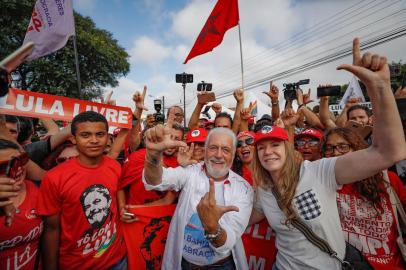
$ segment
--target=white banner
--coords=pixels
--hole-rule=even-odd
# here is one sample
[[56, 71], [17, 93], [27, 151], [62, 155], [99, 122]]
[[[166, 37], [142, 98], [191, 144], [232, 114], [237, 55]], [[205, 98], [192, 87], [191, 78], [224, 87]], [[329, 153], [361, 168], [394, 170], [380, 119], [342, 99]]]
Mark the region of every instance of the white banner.
[[340, 102], [340, 106], [344, 107], [350, 98], [358, 98], [358, 101], [361, 102], [365, 102], [365, 98], [362, 91], [358, 81], [358, 78], [355, 76], [353, 76], [352, 79], [349, 84], [343, 97]]
[[[329, 105], [329, 110], [333, 112], [336, 112], [340, 113], [343, 109], [345, 106], [346, 105], [342, 106], [341, 104], [332, 104], [334, 105]], [[360, 102], [362, 103], [358, 103], [356, 104], [360, 105], [370, 108], [368, 109], [372, 109], [371, 103], [369, 102]]]
[[75, 31], [73, 14], [72, 1], [70, 0], [37, 0], [32, 15], [23, 44], [31, 41], [35, 44], [34, 49], [30, 56], [27, 57], [27, 60], [33, 60], [56, 51], [65, 46], [70, 36], [74, 35]]

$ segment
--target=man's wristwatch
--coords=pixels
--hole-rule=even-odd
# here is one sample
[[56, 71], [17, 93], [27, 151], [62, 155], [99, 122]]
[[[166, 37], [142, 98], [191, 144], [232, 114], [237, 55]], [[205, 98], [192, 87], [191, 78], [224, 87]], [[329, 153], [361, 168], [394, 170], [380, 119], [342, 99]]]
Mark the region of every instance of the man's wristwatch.
[[274, 105], [278, 105], [279, 103], [279, 101], [277, 100], [275, 101], [271, 100], [271, 104]]
[[215, 233], [213, 234], [211, 234], [206, 231], [205, 231], [204, 235], [207, 240], [212, 241], [216, 240], [220, 235], [221, 234], [221, 230], [222, 230], [221, 226], [218, 226], [218, 227]]

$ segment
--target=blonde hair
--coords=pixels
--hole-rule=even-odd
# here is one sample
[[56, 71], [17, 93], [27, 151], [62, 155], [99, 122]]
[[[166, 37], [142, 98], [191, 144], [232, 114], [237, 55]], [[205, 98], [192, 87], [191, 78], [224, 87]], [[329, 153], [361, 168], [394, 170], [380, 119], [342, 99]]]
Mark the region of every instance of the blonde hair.
[[[300, 168], [302, 161], [300, 154], [294, 150], [293, 144], [287, 141], [284, 141], [286, 156], [286, 160], [281, 170], [279, 179], [272, 179], [271, 174], [261, 165], [256, 148], [255, 149], [253, 168], [254, 177], [256, 185], [266, 190], [270, 190], [272, 188], [276, 188], [280, 196], [278, 204], [282, 211], [286, 216], [285, 226], [290, 223], [290, 222], [296, 215], [292, 208], [292, 202], [299, 181], [300, 173]], [[280, 185], [275, 185], [274, 181], [278, 181]]]

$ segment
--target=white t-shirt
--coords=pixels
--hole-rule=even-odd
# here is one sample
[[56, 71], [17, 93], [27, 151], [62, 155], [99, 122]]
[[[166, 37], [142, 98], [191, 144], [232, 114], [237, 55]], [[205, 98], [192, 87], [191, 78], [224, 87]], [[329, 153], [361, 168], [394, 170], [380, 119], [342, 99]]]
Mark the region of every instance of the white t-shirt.
[[[183, 245], [183, 250], [182, 254], [183, 258], [192, 263], [198, 265], [207, 265], [212, 264], [225, 258], [231, 255], [231, 251], [221, 254], [217, 252], [209, 245], [209, 241], [205, 238], [204, 233], [204, 229], [196, 209], [194, 209], [192, 214], [190, 218], [185, 227]], [[215, 181], [215, 197], [217, 205], [225, 205], [224, 198], [224, 181], [219, 182]]]
[[[292, 202], [294, 211], [317, 235], [328, 242], [332, 249], [336, 251], [339, 258], [343, 259], [345, 255], [345, 242], [343, 236], [337, 208], [336, 197], [336, 190], [339, 188], [336, 182], [335, 175], [335, 166], [336, 158], [330, 158], [311, 162], [305, 160], [302, 164], [300, 174], [300, 178], [295, 195]], [[276, 231], [276, 246], [278, 250], [276, 260], [276, 264], [279, 269], [341, 269], [341, 265], [336, 259], [332, 258], [310, 242], [306, 238], [302, 233], [292, 226], [290, 228], [283, 224], [286, 219], [286, 217], [279, 207], [271, 191], [258, 188], [258, 193], [254, 208], [264, 213], [270, 225]]]

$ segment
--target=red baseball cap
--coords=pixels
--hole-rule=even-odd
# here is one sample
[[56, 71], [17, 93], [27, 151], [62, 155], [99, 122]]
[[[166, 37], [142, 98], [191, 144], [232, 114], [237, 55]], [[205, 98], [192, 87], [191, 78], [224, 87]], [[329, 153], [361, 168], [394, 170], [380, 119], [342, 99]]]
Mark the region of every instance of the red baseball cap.
[[253, 132], [249, 131], [244, 131], [240, 132], [237, 136], [237, 139], [241, 139], [239, 138], [246, 136], [253, 138], [255, 138], [255, 134]]
[[198, 128], [190, 131], [186, 134], [186, 143], [188, 143], [199, 142], [204, 143], [206, 138], [208, 134], [205, 128]]
[[284, 141], [289, 139], [287, 131], [285, 129], [275, 126], [265, 125], [259, 130], [255, 133], [255, 145], [260, 141], [266, 139], [273, 139], [280, 140]]
[[306, 129], [300, 133], [296, 135], [295, 134], [295, 139], [301, 138], [304, 137], [310, 137], [315, 138], [321, 141], [322, 141], [323, 137], [323, 133], [320, 131], [316, 129], [312, 128], [308, 128]]

